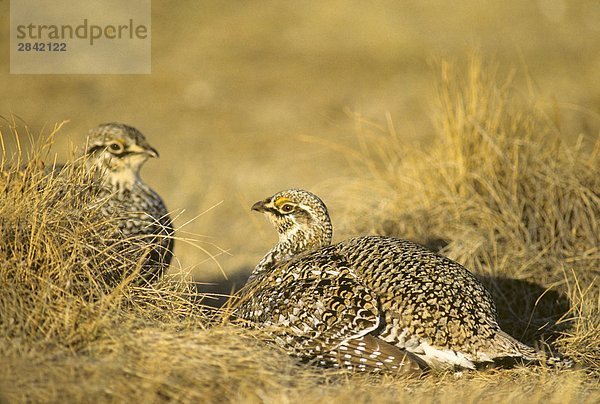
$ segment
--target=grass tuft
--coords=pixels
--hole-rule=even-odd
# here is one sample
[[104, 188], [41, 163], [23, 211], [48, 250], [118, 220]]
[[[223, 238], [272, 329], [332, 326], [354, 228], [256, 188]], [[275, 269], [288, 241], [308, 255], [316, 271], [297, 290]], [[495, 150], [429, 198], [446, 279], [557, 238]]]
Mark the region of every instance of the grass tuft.
[[346, 216], [369, 218], [361, 221], [342, 222], [342, 231], [348, 233], [377, 233], [415, 240], [460, 262], [480, 276], [497, 301], [502, 328], [516, 337], [542, 348], [546, 340], [555, 341], [562, 351], [600, 374], [600, 323], [598, 278], [600, 265], [600, 172], [600, 142], [580, 137], [574, 145], [565, 143], [559, 129], [559, 117], [550, 120], [533, 95], [523, 96], [512, 86], [514, 72], [501, 79], [498, 66], [485, 65], [475, 53], [464, 66], [446, 61], [441, 61], [435, 113], [436, 131], [424, 147], [407, 144], [391, 125], [382, 127], [357, 117], [360, 148], [349, 153], [363, 179], [353, 186], [353, 195], [360, 195], [360, 201], [347, 209]]

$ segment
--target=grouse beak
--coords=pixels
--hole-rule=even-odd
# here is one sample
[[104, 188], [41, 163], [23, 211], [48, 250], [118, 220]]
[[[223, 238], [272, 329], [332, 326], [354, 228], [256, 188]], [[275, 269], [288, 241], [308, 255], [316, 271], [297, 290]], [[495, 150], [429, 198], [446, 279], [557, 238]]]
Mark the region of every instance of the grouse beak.
[[140, 145], [134, 144], [127, 147], [127, 151], [131, 153], [142, 155], [154, 158], [158, 158], [160, 156], [159, 155], [158, 151], [146, 143], [145, 145], [144, 143]]
[[265, 205], [264, 201], [259, 201], [255, 203], [252, 206], [251, 210], [259, 212], [264, 212], [268, 209], [267, 208]]
[[159, 156], [159, 154], [157, 150], [151, 147], [150, 146], [147, 150], [146, 148], [146, 154], [151, 157], [154, 158], [158, 158]]

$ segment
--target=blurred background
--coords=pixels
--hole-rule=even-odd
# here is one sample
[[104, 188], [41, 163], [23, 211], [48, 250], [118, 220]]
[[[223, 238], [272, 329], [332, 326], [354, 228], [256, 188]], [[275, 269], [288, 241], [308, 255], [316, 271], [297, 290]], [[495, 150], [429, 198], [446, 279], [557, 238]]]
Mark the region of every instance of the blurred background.
[[[458, 1], [310, 1], [154, 1], [152, 5], [152, 75], [10, 75], [8, 55], [8, 0], [0, 2], [1, 19], [0, 116], [28, 128], [31, 133], [49, 132], [57, 122], [69, 121], [59, 133], [54, 150], [60, 159], [68, 158], [70, 149], [83, 143], [88, 130], [101, 122], [119, 121], [138, 127], [162, 156], [147, 163], [142, 177], [163, 196], [170, 210], [176, 211], [180, 237], [201, 240], [197, 243], [179, 242], [175, 250], [180, 263], [174, 268], [192, 269], [198, 281], [223, 283], [224, 273], [230, 278], [245, 277], [277, 238], [267, 220], [249, 210], [254, 202], [285, 188], [302, 187], [321, 195], [330, 208], [334, 225], [350, 220], [337, 214], [345, 204], [361, 202], [340, 197], [336, 190], [357, 175], [339, 147], [356, 143], [356, 115], [387, 126], [390, 121], [405, 140], [426, 143], [434, 130], [431, 117], [437, 63], [441, 58], [464, 60], [469, 50], [477, 47], [485, 60], [496, 60], [502, 72], [516, 72], [514, 84], [525, 97], [534, 93], [546, 102], [549, 113], [560, 115], [561, 133], [568, 134], [566, 141], [574, 141], [578, 135], [597, 136], [600, 130], [600, 2], [555, 0]], [[219, 265], [207, 257], [206, 250], [216, 257]], [[0, 126], [5, 133], [8, 123], [1, 119]], [[343, 231], [336, 234], [336, 239], [348, 237]]]

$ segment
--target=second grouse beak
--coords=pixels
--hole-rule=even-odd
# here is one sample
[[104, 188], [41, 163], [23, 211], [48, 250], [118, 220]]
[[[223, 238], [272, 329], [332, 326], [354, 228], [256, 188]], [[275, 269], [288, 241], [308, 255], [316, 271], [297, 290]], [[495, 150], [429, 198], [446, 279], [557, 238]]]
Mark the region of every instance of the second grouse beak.
[[264, 201], [258, 201], [252, 205], [251, 210], [259, 212], [264, 212], [267, 210], [267, 206], [265, 205]]

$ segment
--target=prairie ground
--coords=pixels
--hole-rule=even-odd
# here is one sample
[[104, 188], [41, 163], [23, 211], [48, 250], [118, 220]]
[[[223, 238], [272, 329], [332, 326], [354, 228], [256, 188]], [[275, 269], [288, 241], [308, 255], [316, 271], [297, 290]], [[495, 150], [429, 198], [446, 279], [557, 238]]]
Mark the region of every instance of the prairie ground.
[[[34, 187], [6, 188], [0, 207], [2, 277], [0, 308], [1, 401], [236, 401], [265, 402], [298, 401], [430, 402], [501, 401], [598, 402], [600, 366], [599, 210], [600, 56], [600, 8], [595, 1], [540, 1], [532, 2], [375, 2], [261, 2], [225, 3], [214, 1], [153, 2], [151, 76], [45, 76], [9, 75], [7, 55], [0, 62], [0, 117], [6, 159], [2, 169], [10, 173], [18, 132], [24, 160], [35, 149], [26, 138], [50, 135], [56, 124], [68, 120], [56, 133], [47, 160], [68, 160], [89, 129], [101, 122], [120, 121], [138, 127], [162, 156], [146, 165], [142, 176], [164, 197], [178, 224], [177, 261], [171, 268], [176, 284], [166, 282], [153, 291], [126, 286], [109, 294], [96, 284], [85, 298], [74, 292], [56, 293], [81, 278], [69, 275], [81, 269], [77, 260], [64, 260], [66, 248], [88, 254], [94, 231], [57, 246], [53, 234], [69, 216], [68, 210], [55, 210]], [[321, 196], [330, 208], [337, 241], [356, 234], [386, 234], [416, 240], [468, 266], [490, 289], [496, 299], [503, 328], [519, 339], [542, 348], [546, 344], [581, 363], [575, 371], [559, 371], [543, 367], [468, 373], [459, 378], [451, 373], [429, 375], [419, 380], [354, 376], [302, 367], [253, 335], [219, 323], [191, 301], [190, 277], [203, 284], [201, 292], [226, 292], [239, 285], [277, 237], [267, 221], [250, 212], [251, 203], [289, 187], [307, 188]], [[19, 243], [11, 227], [32, 231], [19, 260], [7, 254], [8, 246]], [[93, 226], [93, 211], [80, 215], [82, 225]], [[0, 2], [2, 23], [8, 25], [8, 3]], [[8, 30], [1, 31], [0, 41], [6, 48]], [[35, 221], [47, 212], [54, 221]], [[31, 275], [32, 267], [44, 269]]]

